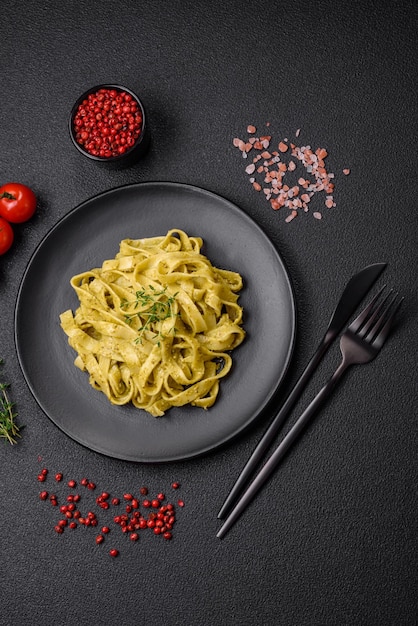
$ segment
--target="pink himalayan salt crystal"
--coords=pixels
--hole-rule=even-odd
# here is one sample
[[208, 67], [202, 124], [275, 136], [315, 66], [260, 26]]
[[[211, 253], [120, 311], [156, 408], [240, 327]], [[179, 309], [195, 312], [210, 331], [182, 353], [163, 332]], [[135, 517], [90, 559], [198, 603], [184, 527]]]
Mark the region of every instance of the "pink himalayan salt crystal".
[[[270, 201], [272, 208], [277, 209], [284, 205], [291, 211], [285, 221], [289, 222], [293, 220], [301, 209], [305, 212], [309, 212], [308, 205], [316, 193], [324, 190], [328, 192], [324, 203], [329, 209], [336, 206], [332, 193], [334, 188], [332, 181], [335, 175], [326, 171], [324, 161], [328, 154], [327, 150], [320, 148], [314, 151], [309, 145], [299, 147], [292, 143], [286, 138], [279, 142], [278, 151], [266, 152], [272, 137], [256, 137], [252, 136], [246, 142], [236, 137], [232, 142], [242, 153], [243, 158], [247, 158], [247, 153], [253, 150], [252, 163], [245, 168], [246, 173], [250, 175], [250, 182], [256, 191], [263, 191], [266, 199]], [[295, 186], [289, 189], [283, 180], [286, 171], [294, 171], [298, 165], [292, 160], [287, 164], [281, 161], [281, 153], [287, 152], [291, 148], [291, 155], [301, 162], [308, 174], [311, 174], [315, 181], [299, 178], [298, 182], [305, 192], [299, 197], [299, 188]], [[272, 185], [263, 188], [252, 175], [255, 171], [260, 174], [264, 174], [264, 183]], [[256, 127], [248, 124], [247, 131], [250, 135], [256, 133]], [[315, 219], [322, 219], [322, 215], [318, 210], [313, 213]], [[347, 176], [350, 172], [350, 168], [344, 168], [343, 173]], [[263, 158], [263, 164], [256, 168], [256, 163]], [[298, 138], [301, 129], [297, 129], [295, 134]], [[272, 194], [276, 194], [277, 198], [270, 199]]]
[[290, 222], [297, 216], [297, 211], [295, 210], [293, 210], [290, 215], [287, 216], [285, 220], [285, 222], [289, 223]]

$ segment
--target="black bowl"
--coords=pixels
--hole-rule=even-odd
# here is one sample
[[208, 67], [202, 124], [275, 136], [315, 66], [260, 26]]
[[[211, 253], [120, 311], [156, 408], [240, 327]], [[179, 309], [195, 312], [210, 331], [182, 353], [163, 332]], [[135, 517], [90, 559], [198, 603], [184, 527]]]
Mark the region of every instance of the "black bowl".
[[[72, 108], [69, 120], [69, 131], [71, 139], [74, 145], [81, 154], [91, 160], [111, 167], [125, 167], [132, 164], [144, 155], [148, 149], [150, 140], [147, 120], [143, 103], [133, 91], [123, 86], [114, 84], [102, 84], [90, 88], [79, 97]], [[101, 89], [110, 89], [119, 92], [124, 92], [130, 95], [134, 99], [138, 106], [141, 113], [142, 119], [141, 131], [134, 144], [123, 153], [115, 156], [100, 156], [92, 154], [88, 151], [77, 141], [74, 120], [80, 105], [91, 95], [99, 91]]]

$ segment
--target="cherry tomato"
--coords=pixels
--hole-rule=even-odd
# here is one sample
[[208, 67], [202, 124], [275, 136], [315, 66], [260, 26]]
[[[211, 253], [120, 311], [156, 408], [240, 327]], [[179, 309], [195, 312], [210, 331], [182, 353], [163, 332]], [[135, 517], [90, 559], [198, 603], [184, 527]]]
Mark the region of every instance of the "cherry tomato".
[[34, 192], [28, 187], [20, 183], [7, 183], [0, 187], [0, 216], [12, 223], [20, 223], [25, 222], [31, 218], [35, 212], [37, 201]]
[[12, 228], [8, 221], [0, 217], [0, 255], [5, 254], [9, 250], [12, 245], [14, 238], [14, 233]]

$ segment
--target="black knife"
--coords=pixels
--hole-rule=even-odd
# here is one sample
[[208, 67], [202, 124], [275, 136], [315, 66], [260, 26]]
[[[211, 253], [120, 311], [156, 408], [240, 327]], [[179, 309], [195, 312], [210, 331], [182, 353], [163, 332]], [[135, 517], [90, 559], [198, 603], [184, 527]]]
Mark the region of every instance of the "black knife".
[[218, 514], [218, 518], [222, 519], [228, 513], [264, 456], [267, 449], [273, 441], [281, 426], [293, 406], [298, 399], [319, 363], [332, 343], [339, 334], [379, 276], [386, 267], [387, 263], [375, 263], [364, 268], [349, 280], [333, 313], [326, 331], [315, 353], [297, 382], [250, 457], [225, 501]]

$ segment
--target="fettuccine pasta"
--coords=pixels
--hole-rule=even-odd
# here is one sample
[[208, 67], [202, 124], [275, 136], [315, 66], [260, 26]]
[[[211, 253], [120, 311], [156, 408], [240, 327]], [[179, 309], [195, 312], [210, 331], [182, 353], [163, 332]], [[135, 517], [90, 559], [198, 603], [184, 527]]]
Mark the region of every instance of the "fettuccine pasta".
[[205, 408], [212, 406], [218, 396], [220, 379], [227, 375], [232, 365], [231, 351], [244, 341], [245, 333], [242, 326], [242, 309], [237, 302], [243, 283], [239, 273], [216, 268], [200, 251], [204, 241], [198, 237], [190, 237], [183, 231], [175, 229], [169, 231], [165, 236], [134, 240], [126, 239], [121, 242], [119, 251], [114, 259], [104, 261], [101, 268], [93, 269], [74, 276], [70, 282], [78, 296], [79, 306], [74, 314], [70, 309], [60, 315], [61, 326], [68, 337], [69, 344], [77, 353], [75, 365], [89, 374], [90, 385], [105, 394], [112, 404], [120, 405], [131, 403], [154, 416], [161, 416], [171, 407], [189, 404]]

